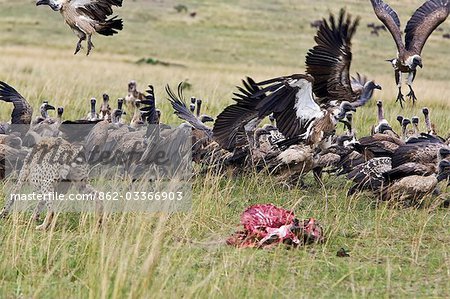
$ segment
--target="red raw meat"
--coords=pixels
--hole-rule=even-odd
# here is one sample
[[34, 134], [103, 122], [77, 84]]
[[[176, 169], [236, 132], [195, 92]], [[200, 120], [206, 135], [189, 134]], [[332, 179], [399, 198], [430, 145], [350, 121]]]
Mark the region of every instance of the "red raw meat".
[[323, 241], [323, 232], [321, 227], [314, 218], [307, 219], [299, 222], [295, 217], [292, 211], [277, 207], [271, 204], [263, 204], [261, 205], [253, 205], [245, 210], [241, 217], [241, 223], [244, 227], [244, 231], [239, 231], [234, 234], [227, 240], [227, 244], [239, 247], [260, 247], [282, 243], [295, 246], [302, 245], [308, 243], [319, 242]]

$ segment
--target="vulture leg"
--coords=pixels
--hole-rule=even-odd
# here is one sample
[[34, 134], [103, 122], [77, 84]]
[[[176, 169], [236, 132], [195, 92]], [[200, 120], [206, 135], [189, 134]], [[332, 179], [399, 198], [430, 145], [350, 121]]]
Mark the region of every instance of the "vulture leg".
[[401, 72], [398, 70], [395, 71], [395, 76], [396, 82], [398, 89], [398, 93], [396, 102], [399, 102], [402, 108], [403, 108], [403, 105], [404, 99], [403, 95], [401, 91]]
[[92, 49], [93, 47], [94, 49], [94, 46], [92, 42], [91, 41], [91, 36], [93, 35], [88, 35], [87, 42], [87, 54], [85, 55], [89, 55]]
[[412, 84], [414, 80], [416, 73], [415, 69], [414, 71], [409, 73], [408, 80], [407, 84], [410, 90], [410, 91], [407, 95], [413, 102], [413, 107], [417, 99], [414, 92], [412, 88]]
[[76, 49], [74, 55], [75, 55], [80, 51], [82, 47], [81, 43], [86, 39], [86, 37], [84, 34], [79, 40], [77, 44]]
[[417, 102], [417, 99], [413, 90], [410, 84], [409, 86], [408, 84], [410, 91], [407, 95], [407, 97], [408, 97], [413, 101], [413, 105], [414, 107], [416, 100]]

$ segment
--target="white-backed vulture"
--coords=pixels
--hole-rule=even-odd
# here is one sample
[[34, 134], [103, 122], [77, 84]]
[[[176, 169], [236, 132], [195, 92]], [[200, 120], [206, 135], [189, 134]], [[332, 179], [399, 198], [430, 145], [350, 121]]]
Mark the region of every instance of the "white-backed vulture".
[[395, 74], [395, 78], [398, 89], [397, 100], [403, 108], [404, 97], [401, 90], [402, 80], [402, 73], [408, 73], [407, 84], [410, 90], [406, 97], [411, 98], [414, 104], [417, 99], [412, 88], [412, 84], [416, 75], [417, 67], [423, 67], [421, 53], [424, 46], [428, 38], [435, 29], [448, 17], [450, 10], [450, 1], [446, 0], [427, 0], [422, 6], [417, 9], [407, 23], [405, 30], [405, 44], [402, 40], [402, 35], [400, 27], [400, 20], [396, 12], [387, 4], [380, 0], [371, 0], [374, 11], [379, 20], [388, 28], [397, 46], [397, 57], [389, 60], [394, 68]]
[[82, 47], [81, 43], [87, 39], [87, 54], [88, 56], [94, 46], [91, 40], [93, 34], [97, 32], [102, 35], [109, 36], [116, 34], [119, 31], [123, 29], [123, 23], [121, 19], [117, 19], [117, 16], [108, 19], [109, 16], [113, 14], [112, 6], [122, 7], [122, 0], [36, 0], [36, 6], [42, 5], [46, 5], [50, 6], [52, 10], [60, 12], [66, 23], [72, 29], [79, 39], [74, 54], [78, 53]]

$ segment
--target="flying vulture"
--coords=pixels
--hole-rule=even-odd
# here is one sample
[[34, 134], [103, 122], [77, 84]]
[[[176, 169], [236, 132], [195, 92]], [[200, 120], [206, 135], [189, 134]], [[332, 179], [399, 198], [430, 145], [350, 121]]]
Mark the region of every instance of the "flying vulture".
[[92, 35], [96, 32], [102, 35], [109, 36], [116, 34], [119, 31], [123, 29], [123, 24], [122, 19], [117, 19], [117, 15], [108, 19], [109, 16], [113, 14], [112, 6], [122, 7], [122, 0], [36, 0], [36, 6], [43, 5], [48, 5], [55, 11], [59, 11], [62, 15], [65, 21], [79, 38], [74, 55], [80, 51], [82, 41], [87, 40], [87, 54], [88, 56], [94, 46], [91, 40]]
[[315, 38], [317, 45], [309, 51], [306, 57], [307, 74], [297, 74], [270, 79], [262, 82], [256, 83], [250, 78], [243, 82], [244, 87], [239, 89], [235, 99], [236, 103], [228, 107], [218, 117], [213, 130], [216, 141], [225, 148], [230, 149], [249, 132], [257, 127], [260, 122], [267, 116], [273, 113], [279, 131], [288, 139], [294, 140], [300, 138], [310, 144], [322, 146], [322, 141], [328, 140], [334, 132], [337, 121], [342, 120], [347, 113], [366, 103], [372, 96], [374, 89], [381, 89], [380, 86], [358, 74], [356, 78], [350, 78], [349, 71], [352, 57], [351, 50], [351, 39], [358, 25], [358, 19], [354, 21], [342, 9], [337, 21], [333, 14], [322, 23]]
[[433, 31], [448, 17], [450, 10], [450, 1], [446, 0], [428, 0], [420, 7], [415, 12], [408, 22], [405, 29], [405, 44], [402, 40], [400, 25], [400, 20], [396, 12], [387, 4], [380, 0], [370, 0], [374, 9], [376, 15], [384, 24], [389, 30], [392, 35], [398, 49], [397, 58], [387, 60], [391, 62], [395, 72], [395, 78], [398, 89], [397, 100], [403, 108], [404, 99], [401, 88], [402, 73], [408, 73], [407, 84], [410, 90], [406, 96], [413, 100], [413, 105], [417, 99], [412, 88], [412, 84], [416, 76], [417, 66], [423, 67], [422, 62], [421, 53], [426, 41]]

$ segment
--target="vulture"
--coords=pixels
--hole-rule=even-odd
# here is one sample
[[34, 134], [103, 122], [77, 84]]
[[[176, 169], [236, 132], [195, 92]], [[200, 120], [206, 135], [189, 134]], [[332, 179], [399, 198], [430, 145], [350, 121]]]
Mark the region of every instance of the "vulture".
[[13, 103], [14, 107], [11, 116], [11, 125], [18, 125], [17, 128], [11, 127], [10, 130], [17, 130], [23, 135], [27, 132], [32, 121], [32, 116], [33, 110], [31, 106], [26, 99], [22, 96], [11, 86], [4, 82], [0, 81], [0, 100], [5, 101], [3, 102]]
[[40, 123], [49, 118], [48, 110], [55, 110], [55, 107], [51, 105], [46, 101], [44, 101], [41, 105], [39, 110], [40, 112], [40, 116], [36, 117], [36, 119], [31, 123], [34, 125], [36, 125]]
[[142, 93], [137, 90], [137, 85], [136, 81], [133, 80], [128, 83], [128, 93], [126, 97], [125, 98], [125, 102], [129, 110], [133, 110], [135, 108], [135, 104], [136, 100], [140, 100], [141, 101], [145, 100], [145, 94]]
[[364, 105], [372, 96], [374, 89], [381, 89], [380, 86], [360, 75], [355, 78], [350, 78], [349, 73], [352, 55], [351, 50], [351, 39], [358, 25], [358, 18], [354, 22], [342, 9], [338, 19], [332, 15], [320, 25], [315, 41], [317, 45], [309, 51], [306, 57], [307, 74], [297, 74], [279, 77], [257, 83], [248, 77], [243, 83], [244, 87], [239, 89], [235, 99], [236, 103], [226, 108], [218, 117], [214, 125], [213, 131], [217, 142], [226, 149], [232, 149], [237, 141], [245, 141], [245, 135], [253, 136], [252, 132], [265, 117], [273, 114], [279, 131], [287, 138], [289, 143], [300, 139], [311, 145], [326, 147], [330, 138], [334, 134], [336, 123], [344, 118], [347, 112], [355, 111], [357, 107]]
[[99, 120], [100, 119], [99, 115], [96, 111], [96, 100], [95, 98], [91, 98], [90, 103], [90, 111], [87, 115], [86, 120], [93, 121]]
[[53, 10], [61, 13], [65, 21], [74, 32], [78, 36], [79, 40], [76, 46], [75, 55], [79, 52], [82, 47], [81, 43], [87, 39], [87, 54], [88, 56], [94, 46], [91, 40], [93, 34], [97, 32], [102, 35], [109, 36], [116, 34], [119, 31], [123, 29], [123, 24], [122, 19], [117, 19], [117, 15], [108, 19], [109, 16], [113, 14], [112, 6], [121, 7], [122, 5], [122, 0], [36, 0], [36, 6], [43, 5], [48, 5]]
[[416, 10], [408, 22], [405, 29], [405, 43], [403, 43], [400, 25], [400, 20], [396, 12], [387, 4], [380, 0], [370, 0], [372, 4], [374, 11], [379, 20], [388, 28], [397, 46], [397, 57], [389, 60], [394, 68], [395, 74], [395, 78], [398, 89], [397, 101], [403, 107], [404, 98], [401, 89], [402, 73], [408, 74], [407, 83], [410, 91], [406, 96], [413, 100], [413, 105], [417, 99], [412, 88], [412, 84], [416, 75], [417, 67], [423, 68], [421, 53], [424, 46], [428, 38], [435, 29], [448, 17], [450, 10], [450, 1], [446, 0], [429, 0]]
[[332, 101], [350, 101], [355, 108], [364, 105], [372, 96], [374, 89], [381, 89], [381, 87], [374, 82], [359, 74], [355, 77], [350, 78], [350, 69], [352, 57], [351, 46], [351, 40], [359, 24], [359, 18], [352, 20], [351, 16], [347, 14], [342, 8], [337, 20], [332, 13], [328, 21], [324, 19], [323, 23], [320, 27], [315, 38], [317, 45], [308, 51], [306, 58], [307, 73], [314, 78], [313, 87], [313, 91], [317, 98], [318, 104], [328, 104]]

